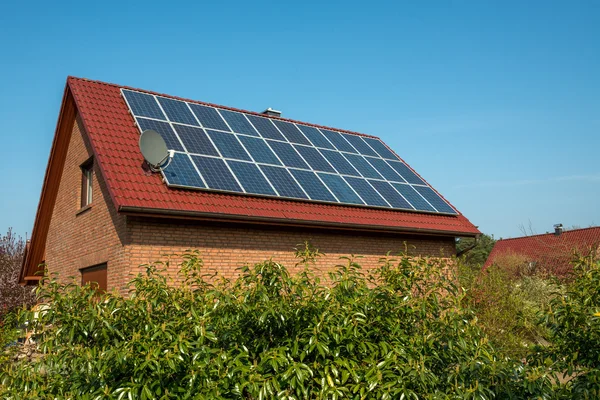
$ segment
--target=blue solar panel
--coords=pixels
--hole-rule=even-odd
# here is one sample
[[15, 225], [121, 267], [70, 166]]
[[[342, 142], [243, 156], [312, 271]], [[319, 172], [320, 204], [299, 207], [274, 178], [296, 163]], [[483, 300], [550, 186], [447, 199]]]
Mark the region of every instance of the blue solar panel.
[[205, 132], [201, 129], [183, 125], [172, 124], [188, 152], [198, 154], [216, 156], [220, 156], [217, 150], [211, 142]]
[[293, 124], [286, 122], [277, 120], [273, 120], [273, 123], [278, 127], [282, 134], [286, 137], [289, 142], [293, 143], [310, 145], [310, 143], [298, 128]]
[[383, 160], [380, 158], [365, 157], [369, 162], [386, 180], [401, 182], [404, 182], [404, 179], [393, 169]]
[[198, 124], [194, 116], [189, 109], [186, 103], [181, 101], [166, 98], [162, 97], [157, 97], [163, 109], [167, 115], [170, 121], [175, 122], [191, 125], [198, 126]]
[[389, 207], [388, 203], [379, 195], [367, 181], [361, 178], [346, 177], [344, 178], [351, 187], [359, 194], [366, 204], [374, 206], [378, 206]]
[[392, 183], [392, 184], [403, 196], [407, 200], [418, 210], [427, 211], [431, 211], [435, 212], [435, 209], [412, 187], [406, 184]]
[[207, 130], [207, 132], [217, 147], [223, 157], [235, 159], [239, 160], [252, 161], [250, 157], [237, 139], [235, 135], [211, 130]]
[[123, 90], [123, 93], [132, 112], [136, 116], [141, 116], [158, 119], [165, 120], [165, 117], [154, 96], [142, 93], [127, 90]]
[[165, 169], [163, 169], [163, 173], [168, 184], [173, 185], [190, 187], [205, 188], [205, 186], [189, 158], [188, 154], [175, 153], [174, 157]]
[[341, 176], [322, 173], [319, 173], [318, 175], [333, 193], [337, 198], [340, 202], [344, 203], [357, 204], [365, 204], [347, 183], [345, 182]]
[[413, 207], [387, 182], [372, 180], [368, 180], [371, 184], [387, 201], [392, 207], [404, 209], [413, 210]]
[[307, 169], [311, 168], [307, 165], [290, 144], [281, 142], [273, 141], [268, 141], [270, 146], [280, 159], [286, 166]]
[[420, 178], [402, 162], [388, 160], [387, 162], [404, 178], [407, 182], [415, 184], [421, 184], [425, 185], [426, 183]]
[[223, 159], [198, 156], [192, 156], [194, 163], [197, 167], [209, 188], [213, 189], [239, 192], [243, 192], [225, 163]]
[[346, 159], [342, 154], [336, 151], [332, 151], [321, 149], [320, 151], [325, 158], [329, 161], [340, 174], [356, 176], [361, 176], [358, 172]]
[[184, 149], [169, 123], [141, 118], [136, 118], [138, 124], [142, 132], [145, 130], [150, 129], [154, 130], [160, 134], [160, 135], [165, 141], [167, 145], [168, 149], [180, 151], [184, 151]]
[[369, 178], [382, 179], [381, 175], [361, 156], [357, 155], [349, 154], [343, 154], [348, 160], [364, 177]]
[[261, 135], [262, 137], [279, 140], [286, 141], [285, 137], [281, 134], [273, 124], [270, 119], [259, 117], [252, 115], [247, 115], [248, 118]]
[[173, 161], [163, 172], [167, 184], [173, 186], [220, 190], [242, 193], [348, 204], [356, 204], [424, 212], [457, 213], [452, 207], [403, 162], [379, 139], [289, 122], [280, 119], [234, 111], [122, 89], [122, 93], [141, 130], [153, 129], [163, 137], [169, 149], [177, 152]]
[[370, 138], [364, 138], [365, 141], [383, 158], [387, 159], [398, 160], [398, 157], [391, 151], [378, 139]]
[[335, 148], [323, 135], [319, 130], [313, 127], [301, 125], [297, 125], [298, 127], [312, 143], [314, 146], [329, 149], [335, 150]]
[[380, 156], [364, 141], [362, 137], [355, 135], [345, 134], [341, 133], [347, 141], [351, 143], [356, 150], [363, 155], [378, 157]]
[[260, 168], [265, 174], [280, 196], [301, 199], [308, 199], [298, 184], [291, 176], [287, 169], [279, 167], [260, 165]]
[[281, 165], [281, 163], [271, 149], [266, 143], [264, 139], [260, 138], [254, 138], [246, 136], [241, 135], [237, 137], [242, 143], [255, 161], [255, 162], [260, 163], [272, 164], [277, 165]]
[[244, 115], [240, 113], [221, 109], [219, 111], [223, 117], [227, 122], [233, 131], [237, 133], [247, 134], [253, 136], [260, 136], [248, 121]]
[[248, 194], [249, 193], [267, 195], [277, 195], [273, 189], [260, 171], [256, 164], [228, 160], [227, 162], [233, 172], [236, 176], [238, 180]]
[[336, 202], [335, 198], [329, 191], [326, 186], [322, 183], [314, 172], [299, 170], [289, 169], [296, 179], [304, 189], [311, 199], [316, 200], [328, 201], [332, 202]]
[[451, 207], [436, 193], [431, 188], [423, 186], [413, 186], [424, 198], [440, 212], [446, 213], [457, 214], [457, 212]]
[[359, 153], [350, 144], [340, 133], [324, 129], [320, 129], [321, 131], [338, 150], [353, 153]]
[[190, 107], [204, 128], [208, 128], [226, 131], [230, 131], [225, 122], [221, 117], [215, 108], [205, 106], [193, 103], [188, 103]]
[[310, 166], [313, 170], [317, 171], [330, 172], [334, 173], [336, 172], [327, 161], [319, 152], [316, 148], [312, 147], [308, 147], [299, 145], [295, 145], [296, 150], [297, 150]]

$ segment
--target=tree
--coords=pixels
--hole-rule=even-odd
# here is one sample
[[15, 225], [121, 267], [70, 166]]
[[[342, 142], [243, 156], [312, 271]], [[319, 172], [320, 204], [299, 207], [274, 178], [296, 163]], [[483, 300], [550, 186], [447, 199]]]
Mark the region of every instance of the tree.
[[24, 254], [25, 246], [25, 242], [22, 237], [16, 235], [10, 227], [6, 234], [0, 238], [0, 317], [8, 312], [24, 305], [30, 305], [34, 302], [34, 297], [31, 289], [19, 286], [18, 281], [20, 268]]
[[[456, 246], [457, 254], [459, 254], [463, 262], [472, 267], [481, 267], [487, 259], [496, 241], [493, 236], [482, 234], [475, 244], [475, 239], [463, 238], [458, 239]], [[466, 250], [470, 247], [474, 245], [476, 246], [470, 250]], [[461, 255], [464, 250], [466, 252]]]

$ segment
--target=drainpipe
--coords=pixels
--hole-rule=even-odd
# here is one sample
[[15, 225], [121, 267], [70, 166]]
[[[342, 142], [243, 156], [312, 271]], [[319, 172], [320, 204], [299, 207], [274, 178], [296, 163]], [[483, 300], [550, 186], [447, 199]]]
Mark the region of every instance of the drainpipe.
[[480, 235], [477, 235], [472, 245], [462, 250], [456, 254], [456, 257], [459, 257], [465, 254], [471, 250], [476, 247], [479, 241]]

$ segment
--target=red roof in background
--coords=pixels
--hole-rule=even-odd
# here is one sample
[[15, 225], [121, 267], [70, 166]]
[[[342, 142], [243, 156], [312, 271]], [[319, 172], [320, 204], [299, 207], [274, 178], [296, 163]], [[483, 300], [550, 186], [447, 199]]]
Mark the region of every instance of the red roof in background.
[[[78, 78], [68, 77], [67, 85], [73, 96], [97, 160], [117, 210], [124, 212], [138, 211], [220, 218], [233, 218], [247, 220], [267, 220], [300, 224], [317, 224], [337, 226], [362, 227], [370, 229], [418, 231], [454, 234], [473, 235], [479, 234], [477, 228], [461, 214], [454, 216], [316, 203], [184, 189], [170, 188], [162, 181], [160, 174], [148, 174], [142, 167], [144, 160], [138, 146], [139, 131], [120, 92], [121, 86]], [[157, 94], [143, 90], [134, 89], [143, 92]], [[222, 106], [217, 107], [243, 111]]]
[[544, 267], [560, 274], [568, 271], [575, 252], [585, 255], [591, 250], [597, 249], [600, 244], [600, 227], [591, 227], [593, 228], [576, 229], [562, 232], [559, 236], [551, 233], [507, 239], [498, 240], [487, 259], [484, 268], [488, 267], [494, 263], [500, 257], [507, 255], [514, 254], [523, 256], [529, 261], [540, 263]]

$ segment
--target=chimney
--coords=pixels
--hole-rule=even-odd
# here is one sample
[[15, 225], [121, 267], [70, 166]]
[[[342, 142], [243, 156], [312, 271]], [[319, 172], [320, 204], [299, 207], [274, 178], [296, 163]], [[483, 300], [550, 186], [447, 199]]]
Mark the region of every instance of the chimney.
[[268, 108], [261, 113], [268, 116], [282, 117], [281, 116], [281, 111], [275, 110], [270, 107]]
[[555, 230], [554, 232], [555, 236], [560, 236], [562, 234], [563, 230], [563, 225], [559, 223], [554, 225]]

